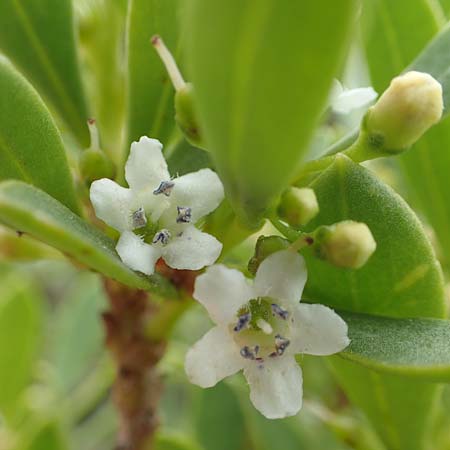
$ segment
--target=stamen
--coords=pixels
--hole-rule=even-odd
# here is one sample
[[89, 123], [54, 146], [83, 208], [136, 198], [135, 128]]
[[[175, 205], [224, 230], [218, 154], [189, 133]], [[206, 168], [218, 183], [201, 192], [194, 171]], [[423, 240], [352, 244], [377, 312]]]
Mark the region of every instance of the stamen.
[[271, 325], [268, 322], [261, 318], [260, 318], [256, 321], [256, 324], [265, 334], [269, 335], [273, 333], [273, 329]]
[[246, 359], [255, 360], [255, 355], [253, 351], [252, 352], [248, 346], [243, 346], [245, 347], [241, 348], [240, 353], [241, 356]]
[[251, 319], [251, 313], [249, 312], [238, 317], [238, 321], [236, 325], [233, 329], [235, 332], [239, 332], [240, 331], [245, 327], [247, 326]]
[[163, 245], [167, 245], [170, 239], [171, 235], [171, 233], [166, 229], [162, 229], [156, 233], [153, 239], [152, 243], [155, 244], [159, 242]]
[[289, 346], [290, 342], [289, 340], [284, 338], [280, 335], [279, 334], [275, 336], [275, 342], [276, 352], [278, 356], [284, 355], [283, 354], [288, 346]]
[[157, 189], [154, 190], [153, 193], [155, 195], [163, 194], [168, 197], [169, 197], [173, 188], [175, 184], [171, 181], [162, 181]]
[[138, 210], [132, 213], [132, 225], [133, 229], [137, 229], [146, 226], [147, 222], [147, 217], [146, 219], [144, 208], [140, 207]]
[[178, 214], [176, 221], [178, 223], [189, 223], [191, 220], [191, 208], [187, 207], [185, 207], [177, 206], [177, 210]]
[[172, 55], [165, 45], [163, 41], [160, 36], [156, 35], [151, 38], [151, 42], [153, 46], [157, 52], [167, 70], [169, 76], [176, 91], [178, 91], [184, 88], [186, 84]]
[[272, 314], [277, 316], [283, 320], [285, 320], [288, 318], [289, 314], [289, 312], [278, 305], [276, 304], [271, 304]]

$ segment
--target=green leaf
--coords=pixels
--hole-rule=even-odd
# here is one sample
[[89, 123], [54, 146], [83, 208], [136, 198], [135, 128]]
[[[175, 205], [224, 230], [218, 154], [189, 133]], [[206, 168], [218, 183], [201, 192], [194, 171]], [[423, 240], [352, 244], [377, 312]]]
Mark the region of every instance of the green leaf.
[[83, 146], [88, 146], [88, 133], [86, 122], [88, 116], [83, 91], [76, 50], [71, 0], [41, 0], [37, 1], [15, 0], [1, 0], [0, 5], [0, 48], [20, 69], [29, 79], [35, 87], [52, 105]]
[[[66, 286], [66, 294], [59, 303], [50, 320], [50, 329], [48, 341], [50, 346], [49, 357], [49, 362], [53, 365], [58, 385], [62, 392], [69, 393], [77, 384], [86, 379], [89, 372], [99, 360], [103, 349], [103, 331], [99, 318], [107, 303], [101, 282], [97, 275], [87, 272], [82, 272], [75, 275], [69, 286]], [[84, 332], [79, 334], [81, 328]]]
[[[311, 2], [292, 2], [264, 0], [194, 0], [187, 5], [187, 54], [190, 65], [196, 102], [202, 131], [233, 206], [240, 217], [255, 225], [275, 198], [286, 186], [304, 152], [317, 118], [325, 103], [332, 78], [335, 74], [344, 51], [352, 16], [357, 7], [353, 0], [334, 2], [323, 0]], [[315, 67], [311, 71], [312, 60]]]
[[345, 358], [377, 371], [403, 375], [427, 381], [450, 382], [450, 321], [446, 320], [426, 318], [422, 319], [395, 319], [387, 317], [339, 312], [348, 325], [351, 344], [339, 355]]
[[[442, 317], [444, 313], [444, 289], [441, 271], [420, 222], [402, 199], [367, 170], [356, 164], [344, 156], [337, 156], [335, 162], [312, 183], [320, 206], [319, 214], [308, 227], [312, 230], [319, 225], [350, 219], [367, 223], [377, 243], [377, 249], [365, 266], [357, 270], [349, 270], [337, 268], [315, 258], [307, 252], [309, 277], [306, 289], [306, 298], [335, 308], [349, 311], [397, 317]], [[349, 396], [367, 415], [389, 448], [395, 450], [423, 450], [424, 434], [429, 422], [436, 387], [416, 381], [410, 381], [394, 375], [381, 375], [338, 358], [334, 363], [340, 381]], [[392, 426], [386, 427], [387, 416], [392, 419]]]
[[44, 424], [36, 431], [34, 435], [24, 446], [20, 446], [20, 450], [67, 450], [68, 446], [67, 439], [62, 432], [59, 425], [55, 420]]
[[[246, 435], [244, 425], [244, 420], [239, 403], [232, 389], [225, 383], [221, 383], [211, 389], [201, 390], [195, 411], [195, 422], [197, 434], [197, 438], [199, 442], [205, 450], [239, 450], [244, 446]], [[234, 431], [231, 434], [230, 429]]]
[[31, 380], [33, 367], [39, 344], [42, 313], [42, 301], [36, 290], [24, 273], [14, 271], [1, 266], [0, 281], [0, 410], [7, 419], [14, 419], [20, 404], [19, 399], [25, 388]]
[[0, 134], [0, 180], [12, 178], [25, 181], [38, 187], [53, 196], [75, 212], [79, 212], [78, 204], [61, 137], [46, 107], [30, 84], [4, 58], [0, 58]]
[[[365, 26], [366, 36], [366, 48], [372, 81], [376, 90], [381, 93], [387, 86], [391, 78], [397, 75], [407, 67], [424, 69], [428, 56], [425, 60], [423, 55], [413, 62], [417, 55], [429, 42], [437, 32], [442, 21], [438, 6], [432, 9], [431, 2], [424, 0], [404, 0], [392, 2], [388, 0], [377, 0], [375, 8], [366, 10], [367, 19], [373, 21], [373, 27]], [[424, 213], [436, 232], [438, 242], [442, 246], [444, 262], [448, 262], [450, 253], [450, 189], [447, 176], [450, 171], [450, 154], [446, 149], [450, 147], [450, 121], [448, 117], [428, 131], [413, 147], [410, 151], [399, 158], [405, 177], [408, 199]], [[437, 50], [440, 46], [429, 44]], [[387, 31], [379, 34], [380, 28]], [[437, 58], [433, 58], [433, 64], [437, 63]], [[442, 39], [446, 35], [445, 30]], [[403, 13], [407, 10], [408, 14]]]
[[[166, 286], [163, 278], [157, 275], [150, 277], [142, 276], [126, 267], [120, 260], [115, 251], [115, 243], [101, 232], [74, 214], [56, 200], [45, 193], [31, 186], [19, 181], [7, 181], [0, 184], [0, 221], [11, 228], [25, 232], [40, 240], [56, 248], [91, 268], [109, 277], [129, 286], [141, 289], [162, 291]], [[166, 294], [173, 294], [172, 290]]]
[[430, 74], [441, 83], [443, 89], [444, 109], [444, 116], [448, 114], [448, 109], [450, 102], [450, 56], [448, 50], [450, 43], [450, 23], [425, 47], [425, 48], [406, 70], [415, 70], [428, 73]]
[[178, 29], [179, 0], [130, 0], [128, 16], [127, 35], [128, 49], [128, 69], [127, 98], [128, 105], [127, 118], [126, 157], [128, 153], [131, 142], [137, 140], [144, 134], [161, 140], [165, 145], [175, 126], [174, 111], [174, 90], [168, 77], [167, 72], [150, 42], [151, 37], [156, 34], [161, 35], [170, 51], [176, 56], [179, 52]]

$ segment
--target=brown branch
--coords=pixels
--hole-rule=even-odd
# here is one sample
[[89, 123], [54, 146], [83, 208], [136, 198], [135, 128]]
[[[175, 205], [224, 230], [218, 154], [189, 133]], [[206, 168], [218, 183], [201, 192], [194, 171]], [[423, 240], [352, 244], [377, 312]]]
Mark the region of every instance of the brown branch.
[[111, 353], [117, 368], [117, 374], [113, 389], [113, 400], [118, 411], [120, 425], [116, 450], [142, 450], [150, 448], [158, 425], [157, 408], [162, 390], [162, 384], [156, 369], [156, 365], [164, 353], [166, 345], [164, 341], [152, 341], [146, 336], [145, 325], [148, 320], [155, 312], [156, 306], [148, 300], [147, 292], [130, 289], [111, 280], [105, 280], [105, 287], [109, 297], [110, 309], [102, 315], [106, 333], [106, 344]]

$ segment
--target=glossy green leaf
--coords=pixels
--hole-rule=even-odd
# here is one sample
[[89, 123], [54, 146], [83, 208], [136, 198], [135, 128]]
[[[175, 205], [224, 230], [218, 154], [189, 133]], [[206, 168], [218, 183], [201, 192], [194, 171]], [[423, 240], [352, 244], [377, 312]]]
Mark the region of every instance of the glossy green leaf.
[[24, 390], [32, 378], [32, 371], [40, 341], [41, 313], [42, 301], [36, 290], [24, 273], [6, 269], [2, 265], [0, 275], [0, 405], [0, 411], [8, 419], [13, 418], [20, 404], [19, 399]]
[[57, 201], [43, 192], [22, 182], [14, 181], [7, 181], [0, 184], [0, 221], [11, 228], [25, 232], [40, 240], [56, 248], [91, 268], [109, 277], [132, 287], [149, 290], [163, 289], [165, 285], [162, 278], [156, 275], [149, 277], [139, 275], [125, 266], [116, 254], [114, 241], [73, 213]]
[[167, 46], [174, 55], [178, 55], [179, 45], [178, 37], [179, 33], [178, 19], [180, 0], [130, 0], [128, 14], [127, 35], [128, 49], [127, 112], [127, 132], [125, 153], [128, 154], [130, 144], [144, 135], [156, 138], [167, 144], [168, 139], [175, 126], [174, 97], [174, 91], [167, 74], [166, 70], [150, 42], [152, 35], [159, 34], [163, 39]]
[[88, 116], [79, 69], [76, 49], [71, 0], [41, 0], [37, 1], [21, 0], [1, 0], [0, 5], [0, 49], [14, 62], [33, 84], [40, 94], [48, 100], [83, 146], [88, 146], [88, 133], [86, 122]]
[[6, 59], [0, 57], [0, 134], [0, 180], [13, 178], [25, 181], [38, 187], [53, 196], [75, 212], [79, 211], [78, 205], [61, 137], [46, 107], [36, 92], [32, 87]]
[[345, 358], [377, 371], [414, 377], [426, 381], [450, 381], [450, 320], [425, 318], [425, 319], [397, 319], [379, 316], [338, 312], [348, 325], [351, 344], [339, 355]]
[[[402, 199], [367, 170], [356, 164], [344, 156], [338, 156], [333, 164], [310, 185], [316, 193], [320, 207], [319, 214], [308, 227], [312, 229], [321, 224], [330, 224], [341, 220], [350, 219], [367, 223], [377, 243], [377, 249], [365, 266], [357, 270], [340, 269], [307, 254], [309, 278], [306, 289], [306, 297], [311, 300], [349, 311], [399, 317], [442, 317], [444, 313], [444, 289], [441, 271], [420, 222]], [[436, 387], [414, 381], [404, 380], [398, 376], [378, 374], [339, 358], [335, 365], [341, 383], [350, 397], [367, 415], [390, 449], [397, 450], [409, 449], [418, 450], [423, 448], [424, 434], [427, 428]], [[390, 429], [386, 427], [387, 410], [391, 421]]]
[[324, 0], [309, 2], [292, 2], [264, 0], [193, 0], [187, 6], [187, 52], [201, 127], [229, 197], [238, 215], [252, 224], [256, 224], [274, 199], [284, 188], [305, 150], [316, 120], [324, 105], [330, 85], [344, 51], [353, 12], [357, 10], [354, 0], [335, 2]]

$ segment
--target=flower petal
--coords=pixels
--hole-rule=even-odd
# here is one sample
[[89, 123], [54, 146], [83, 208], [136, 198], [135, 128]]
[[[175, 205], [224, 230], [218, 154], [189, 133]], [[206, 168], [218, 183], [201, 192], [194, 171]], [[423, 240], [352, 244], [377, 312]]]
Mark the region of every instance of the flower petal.
[[162, 144], [157, 140], [142, 136], [139, 141], [131, 144], [130, 154], [125, 167], [125, 177], [130, 187], [134, 190], [150, 189], [151, 190], [157, 189], [161, 182], [170, 180], [170, 176], [167, 168], [167, 164], [162, 153]]
[[348, 114], [353, 110], [368, 106], [376, 99], [378, 94], [376, 92], [372, 87], [367, 87], [365, 88], [360, 88], [345, 90], [341, 93], [335, 98], [333, 100], [331, 104], [331, 108], [335, 111], [342, 114]]
[[124, 231], [116, 245], [116, 250], [124, 264], [133, 270], [139, 271], [145, 274], [149, 275], [153, 274], [156, 262], [161, 256], [160, 250], [155, 246], [150, 245], [144, 242], [140, 237], [129, 231]]
[[240, 307], [256, 296], [249, 282], [240, 271], [228, 268], [223, 265], [215, 265], [208, 268], [205, 273], [197, 277], [196, 279], [193, 297], [197, 300], [207, 309], [210, 316], [215, 323], [226, 326], [238, 319], [236, 315]]
[[120, 186], [110, 179], [105, 178], [92, 182], [90, 189], [90, 198], [97, 217], [112, 227], [119, 231], [123, 231], [131, 228], [131, 214], [130, 205], [133, 196], [131, 190]]
[[293, 319], [291, 339], [289, 350], [294, 353], [303, 353], [315, 355], [330, 355], [341, 351], [349, 345], [350, 341], [348, 337], [348, 328], [346, 322], [336, 313], [332, 309], [320, 304], [299, 304], [293, 311]]
[[298, 413], [302, 405], [302, 372], [293, 356], [284, 356], [270, 360], [266, 360], [262, 366], [253, 361], [244, 367], [244, 373], [250, 387], [250, 398], [254, 406], [266, 417], [270, 419], [277, 419], [292, 416]]
[[185, 370], [188, 377], [191, 382], [204, 388], [211, 387], [224, 378], [234, 374], [242, 368], [244, 363], [243, 359], [240, 355], [239, 350], [227, 331], [220, 327], [216, 326], [210, 330], [198, 341], [191, 347], [187, 353], [185, 361]]
[[201, 169], [199, 171], [187, 174], [173, 180], [175, 184], [170, 197], [171, 205], [175, 206], [189, 207], [192, 211], [192, 223], [216, 209], [224, 197], [224, 191], [222, 183], [216, 173], [209, 169]]
[[267, 257], [261, 264], [258, 269], [255, 278], [255, 289], [259, 296], [266, 296], [274, 299], [283, 300], [287, 303], [293, 303], [297, 304], [300, 300], [307, 278], [307, 272], [305, 262], [302, 256], [290, 249], [276, 252]]
[[166, 263], [171, 267], [177, 269], [197, 270], [214, 263], [219, 256], [222, 249], [222, 244], [214, 237], [206, 233], [202, 232], [193, 226], [187, 226], [180, 236], [174, 236], [172, 240], [162, 249], [162, 255]]

